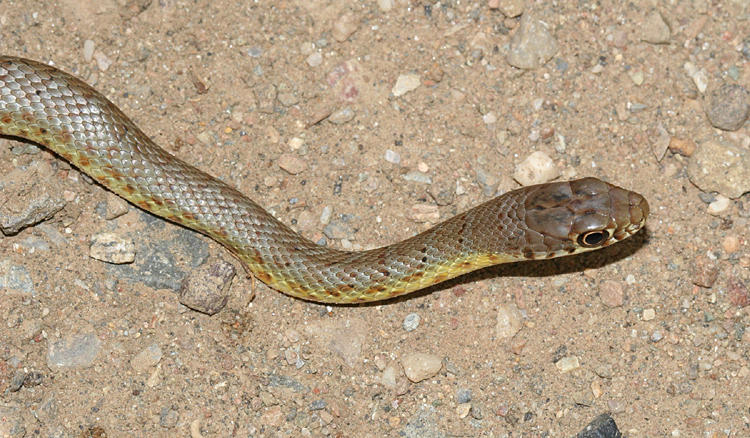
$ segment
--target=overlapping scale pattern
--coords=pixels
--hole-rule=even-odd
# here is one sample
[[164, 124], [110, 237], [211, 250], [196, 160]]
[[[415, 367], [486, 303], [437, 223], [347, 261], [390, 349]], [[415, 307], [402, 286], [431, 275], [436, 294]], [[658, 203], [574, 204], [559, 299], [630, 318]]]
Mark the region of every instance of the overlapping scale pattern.
[[[357, 302], [381, 300], [411, 292], [485, 266], [525, 259], [559, 256], [591, 249], [575, 244], [576, 235], [563, 236], [546, 234], [544, 228], [558, 230], [573, 227], [575, 215], [591, 215], [592, 204], [600, 216], [614, 218], [603, 226], [609, 237], [600, 247], [633, 234], [642, 226], [648, 213], [647, 203], [639, 195], [594, 179], [589, 179], [524, 188], [505, 194], [402, 242], [370, 251], [346, 252], [320, 246], [298, 235], [254, 202], [224, 183], [174, 157], [159, 147], [112, 103], [88, 85], [68, 74], [47, 65], [14, 57], [0, 57], [0, 134], [21, 137], [48, 147], [109, 189], [143, 209], [208, 235], [229, 248], [256, 277], [278, 290], [300, 298], [323, 302]], [[551, 203], [563, 213], [547, 214], [537, 205]], [[581, 198], [586, 198], [586, 210], [577, 212], [574, 207]]]

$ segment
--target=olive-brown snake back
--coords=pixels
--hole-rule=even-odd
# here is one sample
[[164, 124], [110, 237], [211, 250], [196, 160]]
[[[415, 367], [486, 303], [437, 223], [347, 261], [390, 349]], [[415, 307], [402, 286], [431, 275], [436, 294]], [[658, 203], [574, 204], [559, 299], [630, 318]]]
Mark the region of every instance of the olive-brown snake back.
[[112, 191], [145, 210], [208, 235], [231, 250], [256, 277], [275, 289], [308, 300], [339, 303], [373, 301], [399, 296], [486, 266], [515, 261], [556, 257], [604, 247], [632, 235], [644, 225], [649, 206], [641, 195], [592, 178], [525, 187], [509, 192], [454, 217], [416, 236], [388, 246], [360, 252], [347, 252], [320, 246], [300, 236], [240, 192], [161, 149], [110, 101], [85, 83], [55, 68], [33, 61], [6, 56], [0, 58], [0, 134], [20, 137], [46, 146]]

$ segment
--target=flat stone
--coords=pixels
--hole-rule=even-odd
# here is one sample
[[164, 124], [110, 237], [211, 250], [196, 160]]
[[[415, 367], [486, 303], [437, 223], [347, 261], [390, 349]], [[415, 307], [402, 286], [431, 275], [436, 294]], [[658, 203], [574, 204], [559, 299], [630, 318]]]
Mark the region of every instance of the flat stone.
[[557, 42], [554, 37], [550, 34], [545, 24], [535, 18], [530, 14], [526, 12], [521, 19], [518, 29], [512, 37], [510, 41], [510, 46], [507, 59], [508, 63], [515, 67], [523, 69], [536, 69], [542, 66], [554, 56], [557, 52]]
[[562, 358], [555, 363], [556, 367], [560, 370], [561, 373], [566, 373], [574, 370], [580, 367], [580, 363], [578, 357], [574, 356], [568, 356]]
[[14, 235], [24, 228], [51, 218], [66, 205], [62, 188], [59, 183], [51, 177], [52, 171], [50, 167], [44, 163], [35, 162], [25, 169], [18, 168], [0, 177], [0, 231], [6, 235]]
[[522, 315], [521, 313], [515, 304], [510, 303], [500, 305], [497, 312], [495, 332], [499, 338], [511, 338], [521, 330], [522, 326]]
[[416, 383], [434, 376], [439, 372], [442, 367], [442, 362], [441, 358], [435, 355], [426, 353], [411, 353], [401, 357], [401, 362], [405, 373], [408, 379], [413, 382]]
[[401, 74], [397, 79], [396, 84], [392, 87], [392, 92], [395, 97], [398, 97], [403, 95], [418, 88], [421, 84], [421, 80], [420, 75], [416, 74]]
[[49, 367], [53, 369], [66, 368], [85, 368], [92, 365], [101, 348], [102, 343], [94, 332], [83, 333], [69, 335], [57, 341], [49, 343], [47, 357], [47, 363]]
[[690, 180], [704, 192], [718, 192], [732, 199], [736, 199], [750, 190], [750, 151], [746, 150], [726, 141], [711, 140], [700, 144], [696, 152], [689, 161], [687, 169]]
[[279, 167], [290, 174], [295, 175], [300, 173], [307, 169], [307, 163], [302, 159], [295, 155], [291, 154], [283, 154], [279, 156], [277, 163]]
[[144, 349], [132, 358], [130, 363], [134, 370], [141, 372], [145, 371], [152, 367], [157, 365], [161, 359], [163, 355], [161, 348], [155, 342]]
[[105, 233], [94, 234], [91, 238], [89, 256], [95, 259], [109, 263], [118, 264], [132, 263], [135, 259], [135, 246], [132, 239], [120, 236], [114, 233]]
[[671, 34], [671, 31], [668, 25], [659, 11], [653, 10], [646, 18], [642, 26], [642, 30], [641, 37], [643, 41], [655, 44], [665, 44], [669, 42]]
[[624, 292], [622, 284], [620, 282], [612, 280], [607, 280], [602, 282], [599, 288], [599, 296], [603, 304], [609, 307], [618, 307], [623, 305], [624, 299]]

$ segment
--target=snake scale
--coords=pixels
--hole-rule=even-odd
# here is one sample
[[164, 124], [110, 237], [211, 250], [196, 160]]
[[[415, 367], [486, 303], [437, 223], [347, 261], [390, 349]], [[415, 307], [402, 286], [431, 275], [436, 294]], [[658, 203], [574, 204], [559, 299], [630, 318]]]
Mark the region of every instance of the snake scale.
[[630, 236], [643, 227], [648, 214], [648, 204], [641, 195], [593, 178], [528, 186], [509, 192], [455, 216], [436, 226], [401, 242], [371, 250], [352, 252], [325, 247], [303, 238], [237, 190], [166, 152], [138, 128], [117, 106], [84, 82], [51, 66], [17, 57], [0, 56], [0, 134], [25, 139], [47, 147], [110, 190], [143, 209], [211, 237], [233, 252], [254, 276], [275, 289], [296, 297], [319, 302], [342, 303], [377, 301], [399, 296], [486, 266], [516, 261], [557, 257], [604, 247]]

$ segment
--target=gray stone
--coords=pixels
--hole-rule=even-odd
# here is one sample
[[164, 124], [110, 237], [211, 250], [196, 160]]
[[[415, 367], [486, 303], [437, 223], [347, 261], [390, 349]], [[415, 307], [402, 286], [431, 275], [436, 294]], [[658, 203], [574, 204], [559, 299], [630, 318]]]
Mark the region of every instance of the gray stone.
[[101, 342], [95, 333], [85, 333], [69, 335], [62, 339], [54, 342], [50, 342], [47, 355], [47, 363], [49, 367], [53, 369], [60, 368], [85, 368], [92, 365], [101, 348]]
[[545, 24], [526, 13], [522, 18], [518, 29], [511, 39], [507, 60], [509, 64], [515, 67], [523, 69], [535, 69], [541, 67], [555, 55], [557, 51], [557, 43], [555, 39], [549, 32]]
[[726, 84], [714, 90], [707, 97], [705, 106], [706, 113], [712, 125], [717, 128], [729, 131], [734, 131], [740, 128], [746, 121], [750, 112], [750, 93], [742, 86], [735, 84]]
[[191, 271], [183, 283], [180, 293], [180, 302], [184, 305], [192, 309], [209, 315], [213, 315], [222, 309], [226, 304], [229, 298], [229, 289], [232, 280], [236, 274], [234, 266], [226, 261], [221, 260], [206, 266], [202, 266], [196, 270]]

